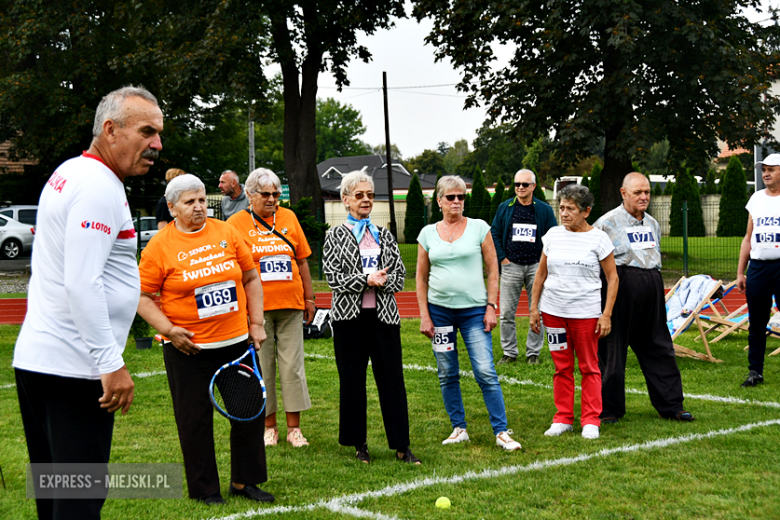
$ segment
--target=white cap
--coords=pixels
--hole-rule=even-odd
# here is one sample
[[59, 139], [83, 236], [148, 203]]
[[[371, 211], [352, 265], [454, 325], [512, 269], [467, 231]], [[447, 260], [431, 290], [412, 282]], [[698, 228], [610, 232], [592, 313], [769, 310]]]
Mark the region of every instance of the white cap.
[[758, 175], [762, 174], [762, 165], [773, 166], [780, 166], [780, 154], [774, 153], [776, 154], [771, 154], [765, 157], [763, 161], [759, 161], [755, 163], [755, 168]]

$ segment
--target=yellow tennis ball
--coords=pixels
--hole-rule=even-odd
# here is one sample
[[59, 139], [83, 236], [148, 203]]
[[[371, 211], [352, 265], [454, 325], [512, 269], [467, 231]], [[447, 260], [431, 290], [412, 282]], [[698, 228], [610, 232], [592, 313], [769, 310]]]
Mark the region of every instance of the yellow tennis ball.
[[436, 507], [444, 509], [445, 508], [449, 508], [451, 505], [449, 498], [445, 497], [440, 497], [436, 500], [435, 505]]

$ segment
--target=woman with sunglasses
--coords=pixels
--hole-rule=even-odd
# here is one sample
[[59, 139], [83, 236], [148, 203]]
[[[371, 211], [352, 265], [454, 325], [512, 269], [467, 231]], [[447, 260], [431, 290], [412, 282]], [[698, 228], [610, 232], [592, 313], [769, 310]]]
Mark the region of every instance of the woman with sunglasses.
[[363, 172], [355, 171], [344, 176], [341, 183], [341, 197], [348, 211], [347, 222], [331, 229], [325, 239], [323, 254], [323, 271], [334, 295], [331, 312], [335, 357], [340, 380], [339, 443], [344, 446], [355, 446], [357, 460], [366, 463], [371, 462], [367, 446], [367, 414], [366, 373], [369, 359], [371, 362], [389, 447], [396, 451], [396, 458], [402, 462], [419, 465], [420, 461], [410, 450], [408, 410], [403, 372], [399, 314], [394, 293], [403, 290], [405, 270], [397, 243], [390, 232], [373, 224], [369, 216], [373, 208], [374, 186], [372, 178]]
[[[507, 450], [519, 450], [522, 446], [509, 435], [502, 391], [494, 365], [491, 331], [497, 325], [496, 302], [498, 290], [498, 263], [489, 224], [481, 220], [466, 218], [463, 214], [466, 186], [462, 178], [448, 175], [438, 181], [436, 190], [438, 203], [442, 209], [443, 220], [425, 227], [418, 236], [417, 295], [421, 318], [420, 331], [432, 341], [445, 408], [450, 418], [453, 432], [442, 444], [461, 443], [469, 440], [461, 391], [456, 335], [459, 329], [465, 344], [476, 380], [481, 389], [497, 445]], [[483, 277], [483, 263], [487, 270], [488, 284], [487, 289]]]
[[250, 207], [230, 217], [227, 222], [237, 229], [251, 251], [262, 282], [264, 294], [265, 331], [268, 339], [259, 353], [261, 369], [266, 384], [267, 396], [264, 442], [267, 447], [278, 443], [276, 375], [277, 366], [287, 425], [287, 440], [294, 448], [309, 445], [300, 428], [300, 412], [311, 408], [304, 366], [303, 324], [311, 322], [315, 313], [314, 296], [307, 259], [312, 252], [294, 211], [278, 206], [281, 189], [280, 179], [270, 170], [261, 168], [252, 172], [246, 180], [245, 189], [250, 200]]

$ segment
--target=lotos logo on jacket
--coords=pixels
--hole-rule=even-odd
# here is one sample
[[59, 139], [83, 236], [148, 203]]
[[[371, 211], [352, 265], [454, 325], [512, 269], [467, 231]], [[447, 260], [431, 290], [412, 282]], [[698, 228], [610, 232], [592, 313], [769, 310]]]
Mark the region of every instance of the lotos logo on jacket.
[[81, 223], [81, 227], [87, 229], [91, 228], [98, 231], [102, 231], [107, 234], [111, 234], [111, 228], [105, 224], [98, 222], [94, 222], [84, 221]]

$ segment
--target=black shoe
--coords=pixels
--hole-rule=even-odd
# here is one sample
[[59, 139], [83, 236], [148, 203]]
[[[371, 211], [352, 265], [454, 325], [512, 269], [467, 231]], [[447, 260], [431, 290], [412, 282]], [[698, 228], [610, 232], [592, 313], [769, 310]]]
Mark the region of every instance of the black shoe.
[[696, 420], [691, 413], [683, 410], [678, 412], [673, 416], [667, 417], [667, 419], [684, 422], [690, 422]]
[[537, 355], [531, 355], [527, 357], [527, 364], [530, 365], [536, 365], [540, 364], [539, 356]]
[[601, 423], [604, 424], [616, 424], [619, 422], [619, 418], [612, 416], [608, 416], [610, 417], [606, 417], [600, 418]]
[[370, 456], [367, 448], [367, 444], [364, 443], [362, 446], [356, 447], [356, 459], [366, 464], [370, 464]]
[[421, 461], [413, 454], [409, 448], [404, 451], [397, 451], [397, 460], [401, 461], [405, 463], [416, 465], [421, 465]]
[[756, 386], [764, 381], [763, 375], [751, 369], [747, 378], [741, 385], [741, 387], [752, 387]]
[[226, 503], [219, 492], [214, 494], [213, 494], [206, 497], [197, 499], [199, 501], [204, 503], [209, 506], [216, 505], [221, 505]]
[[495, 364], [497, 365], [501, 365], [511, 363], [515, 363], [516, 361], [516, 357], [509, 356], [507, 355], [503, 355], [501, 359]]
[[241, 489], [237, 489], [231, 481], [229, 492], [230, 494], [243, 496], [251, 500], [262, 502], [273, 502], [276, 498], [271, 494], [262, 490], [255, 485], [248, 484]]

